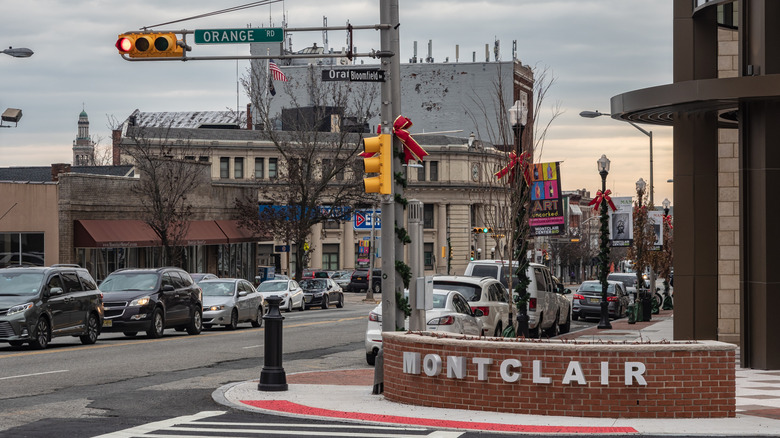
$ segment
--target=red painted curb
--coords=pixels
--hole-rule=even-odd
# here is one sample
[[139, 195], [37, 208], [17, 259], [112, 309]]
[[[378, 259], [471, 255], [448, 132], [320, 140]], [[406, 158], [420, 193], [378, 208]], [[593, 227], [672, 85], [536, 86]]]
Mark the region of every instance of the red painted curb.
[[543, 433], [603, 434], [630, 433], [637, 433], [636, 429], [629, 427], [591, 427], [569, 426], [547, 426], [519, 425], [492, 423], [484, 423], [421, 418], [352, 412], [345, 412], [306, 406], [282, 400], [241, 400], [244, 404], [258, 408], [273, 411], [313, 416], [359, 420], [386, 423], [444, 428], [510, 432]]

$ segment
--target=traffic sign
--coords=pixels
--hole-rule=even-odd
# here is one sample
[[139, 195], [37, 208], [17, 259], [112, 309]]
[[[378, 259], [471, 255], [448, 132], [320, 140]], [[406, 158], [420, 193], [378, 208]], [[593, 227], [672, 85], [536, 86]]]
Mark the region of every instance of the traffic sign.
[[218, 44], [241, 43], [268, 42], [284, 42], [284, 32], [283, 28], [245, 28], [241, 29], [202, 29], [194, 31], [195, 44]]
[[290, 250], [290, 246], [288, 245], [275, 245], [274, 248], [274, 252], [278, 253], [289, 252]]
[[381, 210], [355, 210], [353, 217], [353, 226], [355, 230], [370, 230], [372, 227], [372, 215], [374, 220], [373, 227], [375, 229], [381, 229]]
[[362, 82], [385, 82], [385, 71], [378, 69], [333, 69], [329, 70], [322, 70], [321, 75], [321, 81], [339, 81]]

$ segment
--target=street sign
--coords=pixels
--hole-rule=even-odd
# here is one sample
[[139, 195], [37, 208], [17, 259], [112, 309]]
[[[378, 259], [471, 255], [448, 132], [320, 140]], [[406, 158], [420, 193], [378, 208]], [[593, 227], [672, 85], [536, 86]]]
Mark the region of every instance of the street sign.
[[279, 253], [285, 253], [290, 251], [290, 246], [288, 245], [275, 245], [274, 248], [274, 252]]
[[373, 229], [374, 228], [378, 230], [381, 228], [381, 210], [355, 210], [353, 217], [353, 226], [355, 230], [370, 230], [372, 227], [372, 215], [374, 219]]
[[269, 42], [284, 42], [284, 32], [283, 28], [245, 28], [241, 29], [202, 29], [194, 31], [195, 44], [219, 44], [242, 43]]
[[321, 81], [340, 81], [363, 82], [385, 82], [385, 71], [378, 69], [340, 69], [336, 70], [332, 69], [330, 70], [322, 70], [321, 76]]

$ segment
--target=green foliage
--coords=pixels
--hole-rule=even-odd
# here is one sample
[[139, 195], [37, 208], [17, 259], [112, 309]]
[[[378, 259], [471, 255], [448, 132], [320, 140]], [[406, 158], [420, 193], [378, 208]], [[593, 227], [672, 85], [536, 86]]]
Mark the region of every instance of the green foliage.
[[401, 243], [405, 245], [411, 243], [411, 239], [406, 229], [402, 227], [399, 228], [396, 224], [395, 228], [395, 232], [398, 239]]
[[411, 308], [409, 304], [408, 298], [405, 298], [400, 292], [396, 292], [396, 305], [397, 309], [403, 312], [405, 316], [405, 318], [411, 316]]
[[395, 260], [395, 268], [396, 272], [400, 275], [403, 281], [405, 288], [408, 288], [412, 277], [411, 268], [405, 263], [401, 260]]

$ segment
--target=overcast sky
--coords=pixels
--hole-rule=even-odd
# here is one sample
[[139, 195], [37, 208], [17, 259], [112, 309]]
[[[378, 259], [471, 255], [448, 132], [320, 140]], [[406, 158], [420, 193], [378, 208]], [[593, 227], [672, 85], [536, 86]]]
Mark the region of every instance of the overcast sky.
[[[634, 127], [607, 117], [586, 120], [578, 115], [581, 110], [610, 111], [610, 97], [626, 92], [672, 82], [672, 2], [652, 0], [400, 0], [401, 62], [411, 59], [414, 41], [418, 41], [418, 57], [425, 58], [429, 39], [433, 41], [433, 56], [436, 62], [455, 61], [455, 45], [460, 45], [460, 62], [471, 62], [474, 51], [479, 62], [484, 60], [485, 44], [489, 44], [492, 58], [494, 40], [500, 40], [501, 60], [512, 60], [512, 40], [517, 40], [519, 58], [524, 64], [548, 69], [555, 79], [540, 117], [549, 119], [550, 109], [557, 102], [563, 111], [550, 128], [542, 155], [536, 161], [560, 161], [563, 190], [587, 188], [594, 194], [601, 184], [595, 161], [604, 153], [612, 160], [608, 184], [614, 196], [635, 196], [635, 182], [641, 177], [649, 181], [649, 138]], [[29, 0], [3, 3], [0, 19], [0, 47], [28, 47], [36, 53], [29, 59], [0, 55], [0, 111], [10, 107], [24, 110], [19, 127], [0, 130], [0, 166], [48, 165], [72, 160], [72, 144], [76, 137], [78, 116], [84, 107], [89, 116], [91, 136], [106, 146], [110, 141], [109, 118], [124, 120], [135, 108], [145, 112], [225, 110], [246, 107], [247, 97], [237, 93], [237, 76], [245, 73], [248, 61], [126, 62], [113, 47], [119, 33], [248, 3], [244, 1], [166, 0], [138, 0], [123, 2], [108, 0]], [[291, 27], [320, 27], [325, 15], [330, 26], [379, 23], [379, 0], [291, 0], [281, 3], [159, 27], [178, 30], [281, 26], [283, 4]], [[672, 128], [644, 125], [653, 132], [654, 178], [656, 206], [667, 196], [672, 202]], [[190, 56], [248, 54], [248, 45], [194, 46]], [[354, 43], [361, 52], [379, 48], [379, 34], [375, 30], [356, 32]], [[323, 41], [321, 31], [293, 35], [294, 51]], [[333, 31], [328, 34], [330, 46], [339, 50], [345, 43], [345, 32]]]

